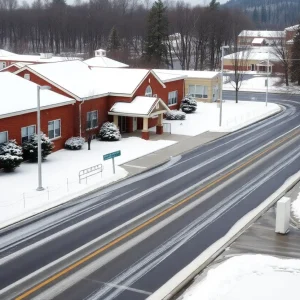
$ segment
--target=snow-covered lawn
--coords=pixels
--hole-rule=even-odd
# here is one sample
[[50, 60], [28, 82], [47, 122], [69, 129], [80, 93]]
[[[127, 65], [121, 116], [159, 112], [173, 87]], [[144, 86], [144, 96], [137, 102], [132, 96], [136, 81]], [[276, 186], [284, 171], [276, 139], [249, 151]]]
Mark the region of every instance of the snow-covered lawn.
[[275, 257], [264, 255], [243, 255], [230, 258], [215, 268], [208, 271], [207, 276], [201, 281], [190, 288], [183, 296], [183, 300], [265, 300], [299, 299], [300, 267], [300, 260], [292, 259], [280, 259]]
[[[206, 103], [198, 102], [197, 112], [186, 115], [186, 120], [181, 121], [173, 120], [164, 120], [164, 123], [171, 123], [171, 130], [172, 134], [176, 134], [194, 136], [207, 131], [230, 132], [252, 123], [276, 112], [280, 111], [280, 107], [276, 104], [270, 103], [266, 106], [264, 102], [245, 101], [241, 101], [237, 103], [234, 101], [223, 101], [222, 118], [222, 127], [219, 127], [219, 114], [220, 110], [217, 103]], [[150, 130], [155, 130], [155, 127]]]
[[291, 208], [294, 215], [299, 222], [300, 222], [300, 192], [299, 192], [296, 200], [294, 200], [291, 204]]
[[[265, 83], [267, 76], [263, 74], [248, 74], [248, 73], [244, 75], [243, 80], [241, 84], [240, 91], [247, 91], [266, 92], [266, 88]], [[273, 92], [292, 93], [300, 93], [300, 87], [292, 84], [287, 88], [285, 84], [280, 76], [276, 75], [275, 76], [271, 75], [273, 76], [269, 76], [269, 92]], [[224, 79], [223, 88], [225, 90], [234, 90], [235, 84], [228, 82], [228, 76], [224, 75]]]
[[[37, 163], [24, 163], [12, 173], [5, 173], [0, 171], [1, 194], [0, 197], [0, 226], [13, 221], [12, 218], [21, 218], [34, 213], [34, 211], [40, 211], [71, 199], [75, 195], [94, 188], [99, 187], [127, 176], [127, 172], [121, 167], [116, 167], [116, 174], [114, 175], [112, 169], [112, 160], [103, 161], [103, 155], [114, 151], [121, 150], [121, 156], [115, 159], [116, 166], [173, 144], [174, 141], [161, 140], [157, 141], [147, 141], [134, 137], [129, 137], [117, 142], [101, 142], [96, 140], [92, 141], [90, 151], [87, 150], [87, 144], [85, 144], [82, 150], [62, 150], [52, 153], [42, 165], [43, 183], [45, 190], [40, 192], [36, 191], [37, 185]], [[87, 185], [84, 179], [80, 185], [79, 183], [78, 173], [81, 170], [101, 163], [104, 167], [102, 178], [100, 173], [88, 178]]]

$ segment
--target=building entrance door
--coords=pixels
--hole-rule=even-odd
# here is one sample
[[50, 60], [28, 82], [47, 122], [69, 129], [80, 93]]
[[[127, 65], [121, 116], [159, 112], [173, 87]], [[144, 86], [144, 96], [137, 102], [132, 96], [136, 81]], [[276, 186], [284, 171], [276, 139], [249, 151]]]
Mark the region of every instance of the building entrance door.
[[118, 119], [119, 128], [121, 133], [123, 133], [127, 132], [127, 122], [126, 117], [122, 116], [119, 116]]
[[133, 131], [136, 131], [137, 129], [137, 117], [133, 117]]

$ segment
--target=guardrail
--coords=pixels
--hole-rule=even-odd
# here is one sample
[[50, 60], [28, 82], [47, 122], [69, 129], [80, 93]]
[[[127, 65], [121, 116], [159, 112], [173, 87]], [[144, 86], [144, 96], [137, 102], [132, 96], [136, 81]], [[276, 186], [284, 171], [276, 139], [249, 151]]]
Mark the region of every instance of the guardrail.
[[101, 173], [101, 176], [102, 178], [103, 166], [102, 164], [98, 164], [96, 165], [79, 171], [79, 182], [80, 184], [83, 179], [86, 179], [86, 183], [87, 182], [87, 178], [96, 174]]

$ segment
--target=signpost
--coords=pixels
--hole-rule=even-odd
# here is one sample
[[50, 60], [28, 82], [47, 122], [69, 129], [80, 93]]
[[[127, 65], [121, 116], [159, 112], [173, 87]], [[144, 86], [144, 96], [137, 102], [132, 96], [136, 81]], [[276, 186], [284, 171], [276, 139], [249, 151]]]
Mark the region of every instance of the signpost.
[[113, 167], [113, 172], [115, 175], [115, 165], [114, 158], [120, 156], [121, 156], [121, 151], [119, 150], [117, 151], [103, 155], [103, 160], [105, 161], [111, 159], [112, 159]]

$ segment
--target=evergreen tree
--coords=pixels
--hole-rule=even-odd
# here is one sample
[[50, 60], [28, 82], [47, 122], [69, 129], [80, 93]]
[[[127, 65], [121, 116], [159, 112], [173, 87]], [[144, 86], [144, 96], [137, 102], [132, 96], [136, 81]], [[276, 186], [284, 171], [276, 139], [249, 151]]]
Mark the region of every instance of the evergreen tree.
[[146, 39], [144, 57], [145, 61], [153, 67], [158, 67], [158, 68], [167, 64], [167, 49], [166, 42], [168, 35], [168, 21], [166, 12], [166, 8], [161, 0], [157, 0], [153, 5], [149, 13], [148, 18], [148, 22], [147, 35]]
[[219, 8], [220, 4], [220, 3], [215, 0], [211, 0], [210, 5], [209, 3], [209, 7], [211, 10], [215, 10]]
[[261, 13], [261, 21], [262, 23], [266, 23], [267, 21], [267, 11], [265, 6], [262, 6]]
[[121, 46], [120, 38], [117, 30], [115, 26], [113, 26], [110, 32], [108, 40], [107, 50], [108, 52], [112, 52], [120, 50]]
[[259, 21], [259, 15], [256, 5], [255, 8], [254, 8], [252, 17], [253, 21], [257, 24]]
[[291, 78], [292, 82], [297, 82], [298, 85], [300, 85], [300, 25], [294, 38], [294, 41], [291, 52], [291, 59], [292, 57], [291, 64]]

